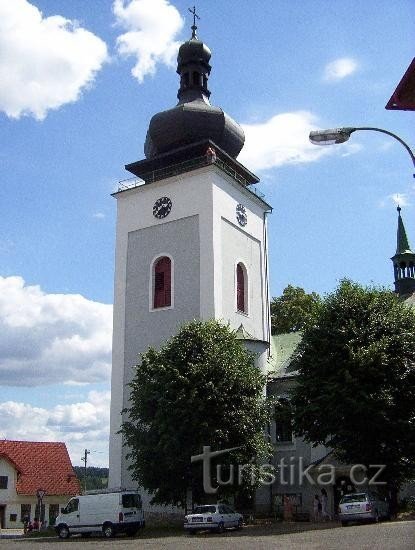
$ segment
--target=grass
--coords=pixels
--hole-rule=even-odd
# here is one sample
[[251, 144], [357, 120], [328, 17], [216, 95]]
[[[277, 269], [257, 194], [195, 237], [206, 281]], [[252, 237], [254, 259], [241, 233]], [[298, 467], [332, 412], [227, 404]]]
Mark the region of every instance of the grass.
[[34, 538], [44, 538], [53, 537], [57, 536], [55, 529], [52, 527], [47, 527], [49, 528], [39, 531], [35, 531], [29, 532], [23, 537]]

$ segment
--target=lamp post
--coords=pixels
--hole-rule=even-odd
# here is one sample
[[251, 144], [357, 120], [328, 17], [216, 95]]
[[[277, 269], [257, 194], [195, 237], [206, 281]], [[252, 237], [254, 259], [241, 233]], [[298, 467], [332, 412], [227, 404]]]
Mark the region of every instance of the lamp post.
[[316, 145], [325, 145], [340, 144], [348, 141], [352, 133], [356, 131], [367, 130], [380, 132], [388, 135], [400, 142], [410, 155], [415, 170], [415, 155], [409, 146], [397, 135], [389, 131], [374, 127], [343, 127], [339, 128], [329, 129], [317, 131], [310, 131], [309, 138], [312, 143]]
[[90, 455], [90, 451], [86, 449], [85, 449], [83, 458], [82, 456], [80, 460], [84, 461], [84, 491], [86, 494], [87, 488], [87, 458], [89, 453]]
[[40, 488], [36, 490], [36, 494], [38, 502], [38, 521], [39, 527], [38, 525], [38, 530], [40, 530], [42, 525], [44, 524], [45, 516], [44, 518], [43, 503], [43, 499], [46, 494], [46, 491]]

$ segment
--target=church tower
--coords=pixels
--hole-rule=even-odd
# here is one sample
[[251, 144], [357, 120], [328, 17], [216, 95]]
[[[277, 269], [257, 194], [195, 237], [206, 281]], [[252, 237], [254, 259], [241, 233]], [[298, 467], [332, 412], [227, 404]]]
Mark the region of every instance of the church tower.
[[397, 244], [396, 253], [391, 259], [394, 265], [395, 291], [399, 296], [404, 298], [408, 297], [415, 292], [415, 253], [411, 250], [403, 221], [401, 215], [401, 209], [398, 205], [397, 209], [398, 213]]
[[140, 356], [151, 346], [158, 348], [177, 331], [183, 323], [196, 319], [222, 319], [241, 334], [248, 347], [256, 351], [257, 367], [265, 372], [270, 334], [267, 257], [267, 238], [266, 215], [272, 209], [252, 187], [259, 179], [235, 159], [244, 145], [243, 129], [220, 108], [210, 105], [208, 83], [211, 68], [209, 48], [197, 38], [194, 23], [191, 38], [180, 46], [177, 59], [180, 82], [177, 105], [169, 110], [155, 114], [150, 121], [144, 148], [146, 158], [125, 166], [135, 177], [131, 184], [120, 187], [114, 195], [117, 201], [115, 278], [109, 486], [133, 486], [119, 430], [122, 420], [121, 412], [129, 403], [129, 385]]

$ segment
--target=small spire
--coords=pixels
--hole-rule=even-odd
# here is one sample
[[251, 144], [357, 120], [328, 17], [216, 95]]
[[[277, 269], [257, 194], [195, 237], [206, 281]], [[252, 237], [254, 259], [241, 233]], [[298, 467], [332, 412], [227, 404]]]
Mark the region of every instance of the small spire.
[[196, 31], [197, 29], [196, 23], [196, 19], [200, 20], [200, 17], [196, 14], [196, 10], [195, 6], [193, 6], [193, 10], [190, 8], [188, 8], [189, 12], [192, 13], [193, 17], [193, 25], [191, 26], [192, 32], [191, 40], [192, 39], [197, 39]]
[[404, 224], [401, 215], [401, 207], [398, 205], [397, 209], [398, 213], [398, 218], [397, 241], [397, 245], [396, 254], [401, 254], [407, 252], [412, 252], [409, 243]]
[[403, 221], [401, 215], [401, 208], [398, 204], [397, 210], [398, 214], [397, 243], [396, 254], [391, 258], [394, 266], [394, 279], [395, 291], [401, 299], [405, 299], [414, 294], [415, 292], [415, 253], [411, 250]]

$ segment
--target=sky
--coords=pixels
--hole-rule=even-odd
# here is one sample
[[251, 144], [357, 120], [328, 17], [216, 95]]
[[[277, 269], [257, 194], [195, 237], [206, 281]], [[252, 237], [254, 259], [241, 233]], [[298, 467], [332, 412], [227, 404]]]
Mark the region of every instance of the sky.
[[[88, 465], [108, 465], [108, 447], [116, 200], [111, 196], [120, 181], [131, 176], [123, 165], [142, 159], [145, 136], [152, 115], [175, 105], [178, 86], [175, 61], [179, 44], [191, 37], [192, 18], [185, 0], [0, 0], [0, 438], [66, 442], [73, 464], [79, 465], [85, 448], [91, 451]], [[397, 206], [399, 202], [410, 241], [415, 245], [415, 181], [410, 156], [395, 139], [377, 132], [355, 132], [345, 145], [317, 147], [307, 141], [310, 130], [347, 126], [379, 127], [396, 133], [412, 147], [415, 143], [412, 112], [384, 110], [386, 104], [414, 56], [415, 10], [413, 0], [278, 0], [268, 1], [202, 0], [197, 4], [199, 37], [212, 51], [210, 80], [211, 103], [221, 107], [243, 126], [247, 140], [238, 160], [261, 178], [260, 189], [274, 209], [269, 221], [270, 277], [271, 295], [278, 296], [289, 283], [323, 294], [333, 291], [341, 278], [393, 288], [392, 256], [396, 248]]]

